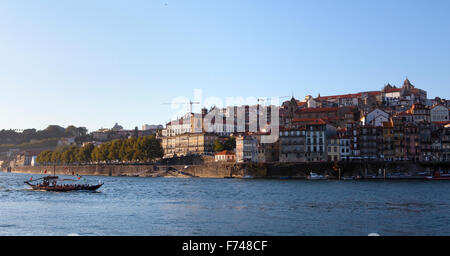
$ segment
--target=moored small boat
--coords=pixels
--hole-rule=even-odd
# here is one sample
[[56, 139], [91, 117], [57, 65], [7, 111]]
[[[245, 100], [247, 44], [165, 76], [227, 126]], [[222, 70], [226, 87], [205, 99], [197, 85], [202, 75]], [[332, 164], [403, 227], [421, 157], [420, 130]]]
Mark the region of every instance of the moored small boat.
[[425, 177], [429, 180], [450, 180], [450, 173], [445, 173], [442, 171], [436, 171], [433, 176], [431, 176]]
[[317, 174], [317, 173], [310, 172], [310, 176], [308, 176], [308, 179], [313, 180], [323, 180], [328, 179], [325, 176]]

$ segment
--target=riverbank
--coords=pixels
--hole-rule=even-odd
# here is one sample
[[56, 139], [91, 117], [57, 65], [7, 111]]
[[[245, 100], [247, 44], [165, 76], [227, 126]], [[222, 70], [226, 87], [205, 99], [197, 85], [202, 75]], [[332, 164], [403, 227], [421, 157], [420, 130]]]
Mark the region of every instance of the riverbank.
[[448, 170], [450, 165], [410, 162], [364, 162], [342, 162], [338, 164], [330, 163], [297, 163], [287, 164], [283, 163], [269, 164], [239, 163], [207, 162], [202, 164], [192, 165], [160, 165], [156, 164], [144, 165], [131, 165], [109, 164], [87, 165], [66, 165], [44, 166], [21, 166], [9, 168], [11, 173], [24, 173], [35, 174], [54, 173], [58, 175], [70, 175], [77, 174], [85, 176], [120, 176], [143, 177], [178, 177], [187, 178], [191, 177], [208, 178], [281, 178], [304, 179], [312, 172], [328, 176], [328, 178], [335, 179], [347, 177], [356, 177], [372, 179], [420, 179], [424, 173], [431, 173], [436, 170]]

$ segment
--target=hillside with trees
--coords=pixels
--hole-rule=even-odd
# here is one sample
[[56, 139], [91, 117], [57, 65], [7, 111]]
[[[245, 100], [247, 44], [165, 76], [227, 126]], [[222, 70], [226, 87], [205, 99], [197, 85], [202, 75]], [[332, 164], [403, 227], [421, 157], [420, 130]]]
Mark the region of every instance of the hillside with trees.
[[0, 130], [0, 149], [4, 149], [17, 148], [21, 149], [42, 148], [49, 148], [56, 147], [57, 143], [60, 138], [67, 137], [75, 137], [75, 141], [79, 144], [85, 141], [89, 141], [89, 136], [85, 127], [76, 127], [71, 125], [66, 128], [56, 125], [49, 125], [46, 129], [42, 130], [31, 129], [27, 129], [22, 132], [17, 132], [13, 130]]
[[150, 162], [162, 157], [163, 155], [163, 150], [159, 140], [157, 140], [155, 136], [148, 136], [137, 138], [133, 137], [128, 139], [119, 140], [114, 140], [95, 147], [94, 145], [90, 143], [82, 147], [74, 146], [59, 148], [53, 151], [49, 150], [41, 152], [37, 157], [37, 162], [41, 164], [78, 164], [98, 162], [110, 163], [117, 162]]

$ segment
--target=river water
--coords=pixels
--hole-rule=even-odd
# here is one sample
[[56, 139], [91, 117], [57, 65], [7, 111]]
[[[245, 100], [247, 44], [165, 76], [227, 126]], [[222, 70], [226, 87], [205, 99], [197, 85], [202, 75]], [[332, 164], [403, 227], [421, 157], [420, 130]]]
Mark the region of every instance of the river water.
[[167, 178], [109, 177], [83, 177], [87, 182], [96, 183], [101, 179], [105, 184], [96, 192], [71, 192], [67, 193], [32, 191], [22, 182], [32, 177], [36, 180], [40, 175], [5, 173], [0, 172], [0, 235], [127, 235], [272, 235], [276, 236], [283, 235], [358, 235], [366, 236], [370, 233], [376, 233], [383, 236], [390, 235], [450, 235], [450, 182], [444, 181], [322, 181], [290, 180]]

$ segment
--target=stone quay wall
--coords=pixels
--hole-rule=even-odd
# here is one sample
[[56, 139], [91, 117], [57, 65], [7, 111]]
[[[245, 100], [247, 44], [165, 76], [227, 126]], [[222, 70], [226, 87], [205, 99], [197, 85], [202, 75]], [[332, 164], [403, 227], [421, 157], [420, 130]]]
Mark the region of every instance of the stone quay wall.
[[386, 174], [398, 173], [412, 175], [421, 172], [427, 171], [431, 172], [440, 169], [446, 170], [450, 169], [449, 164], [424, 164], [412, 162], [366, 162], [341, 162], [337, 164], [325, 162], [319, 163], [280, 163], [268, 164], [246, 163], [206, 162], [202, 164], [192, 165], [119, 165], [115, 164], [81, 165], [35, 166], [26, 166], [12, 167], [9, 172], [16, 173], [44, 174], [45, 170], [52, 175], [54, 171], [58, 175], [68, 175], [77, 174], [87, 176], [128, 176], [151, 177], [187, 177], [220, 178], [230, 177], [241, 178], [247, 177], [262, 178], [279, 178], [283, 177], [302, 178], [306, 178], [310, 172], [337, 177], [339, 169], [341, 176], [355, 176], [378, 175], [386, 170]]

